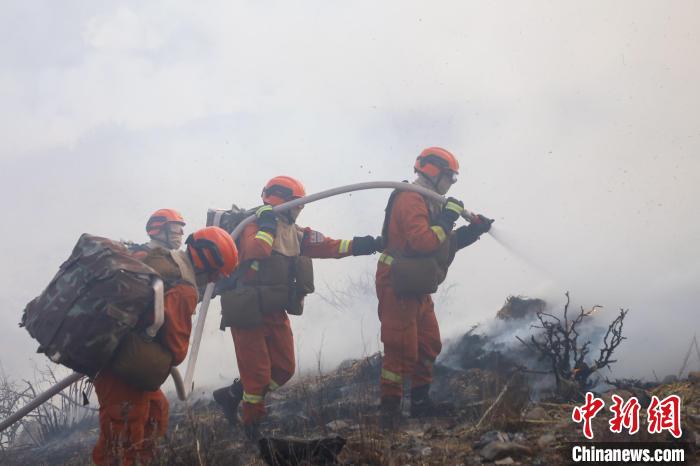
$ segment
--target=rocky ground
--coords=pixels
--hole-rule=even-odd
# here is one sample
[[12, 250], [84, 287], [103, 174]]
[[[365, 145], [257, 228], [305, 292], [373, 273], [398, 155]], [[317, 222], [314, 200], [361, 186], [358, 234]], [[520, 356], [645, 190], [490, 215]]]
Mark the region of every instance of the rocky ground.
[[[269, 419], [264, 429], [267, 436], [279, 439], [328, 439], [329, 445], [344, 446], [337, 457], [337, 463], [351, 465], [439, 465], [520, 464], [551, 465], [568, 464], [570, 443], [584, 440], [580, 425], [572, 421], [572, 409], [581, 402], [565, 401], [554, 389], [551, 378], [530, 365], [527, 371], [521, 363], [529, 357], [524, 346], [504, 347], [472, 329], [448, 348], [436, 368], [432, 395], [437, 402], [445, 403], [441, 416], [428, 419], [409, 419], [395, 432], [382, 431], [377, 424], [378, 383], [381, 361], [380, 354], [357, 360], [346, 361], [331, 373], [302, 376], [268, 397]], [[690, 455], [686, 464], [698, 464], [700, 456], [700, 375], [692, 372], [688, 379], [659, 384], [625, 380], [612, 390], [597, 390], [596, 394], [606, 400], [606, 408], [594, 419], [595, 441], [626, 442], [657, 441], [688, 444]], [[243, 465], [266, 465], [256, 447], [247, 442], [239, 429], [229, 427], [212, 398], [202, 398], [187, 404], [172, 402], [170, 429], [160, 448], [156, 464]], [[58, 464], [86, 465], [98, 430], [93, 421], [40, 447], [28, 446], [0, 452], [0, 463], [7, 464], [53, 465]], [[646, 432], [646, 409], [653, 394], [663, 398], [671, 393], [682, 397], [683, 438], [676, 440], [667, 433], [652, 436]], [[633, 436], [611, 433], [608, 428], [612, 393], [626, 399], [635, 395], [641, 403], [641, 431]], [[510, 311], [521, 314], [514, 301], [510, 309], [502, 308], [500, 319], [507, 319]], [[318, 461], [286, 464], [334, 464]], [[537, 300], [534, 308], [541, 309], [543, 305]], [[407, 399], [404, 413], [409, 414]]]
[[[435, 394], [438, 400], [454, 402], [454, 409], [445, 417], [420, 420], [408, 419], [397, 432], [386, 432], [378, 429], [376, 415], [377, 381], [380, 359], [378, 355], [361, 360], [348, 361], [331, 374], [304, 377], [270, 397], [270, 420], [265, 430], [270, 437], [307, 439], [341, 437], [347, 441], [337, 460], [342, 465], [392, 465], [565, 464], [568, 459], [568, 442], [582, 442], [581, 427], [570, 420], [574, 404], [549, 400], [531, 401], [529, 388], [530, 376], [516, 372], [507, 377], [482, 369], [472, 369], [462, 372], [440, 368]], [[213, 401], [202, 399], [189, 406], [174, 403], [170, 431], [159, 452], [157, 464], [260, 465], [265, 463], [237, 429], [229, 427]], [[73, 433], [42, 447], [26, 448], [3, 453], [2, 464], [90, 464], [89, 452], [96, 436], [96, 425]], [[600, 394], [608, 403], [613, 392], [625, 398], [636, 394], [644, 410], [651, 395], [679, 394], [683, 400], [683, 442], [689, 442], [693, 452], [690, 464], [699, 459], [700, 433], [700, 378], [668, 384], [662, 384], [647, 390], [635, 387]], [[597, 441], [673, 441], [669, 434], [653, 437], [646, 433], [644, 421], [640, 433], [632, 437], [625, 434], [613, 435], [607, 429], [608, 414], [606, 409], [593, 421]]]

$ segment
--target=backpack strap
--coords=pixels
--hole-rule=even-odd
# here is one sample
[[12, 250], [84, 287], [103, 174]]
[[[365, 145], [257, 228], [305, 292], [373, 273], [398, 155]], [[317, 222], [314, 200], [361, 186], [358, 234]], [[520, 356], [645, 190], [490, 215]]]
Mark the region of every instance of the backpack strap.
[[185, 251], [170, 251], [170, 255], [178, 267], [181, 275], [182, 280], [190, 284], [196, 288], [197, 287], [195, 275], [195, 272], [187, 255]]
[[[382, 245], [384, 250], [388, 245], [389, 229], [389, 225], [394, 202], [401, 190], [395, 189], [391, 194], [385, 208], [385, 215], [382, 230]], [[409, 182], [407, 180], [403, 180], [404, 184]]]
[[165, 320], [164, 309], [164, 282], [159, 278], [153, 278], [152, 285], [154, 292], [154, 321], [152, 325], [146, 328], [145, 332], [150, 338], [154, 338], [162, 326]]

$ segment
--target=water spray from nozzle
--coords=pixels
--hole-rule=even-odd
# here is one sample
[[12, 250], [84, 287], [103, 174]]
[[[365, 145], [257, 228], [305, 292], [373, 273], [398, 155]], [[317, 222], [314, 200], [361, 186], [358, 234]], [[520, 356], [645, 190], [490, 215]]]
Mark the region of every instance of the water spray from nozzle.
[[520, 249], [514, 246], [516, 242], [514, 238], [508, 238], [501, 228], [496, 228], [492, 225], [496, 221], [482, 215], [480, 216], [465, 209], [463, 209], [461, 216], [470, 223], [482, 221], [488, 221], [492, 224], [488, 233], [497, 243], [519, 260], [530, 268], [537, 271], [545, 277], [550, 283], [555, 283], [552, 273], [542, 266], [528, 254], [524, 252]]

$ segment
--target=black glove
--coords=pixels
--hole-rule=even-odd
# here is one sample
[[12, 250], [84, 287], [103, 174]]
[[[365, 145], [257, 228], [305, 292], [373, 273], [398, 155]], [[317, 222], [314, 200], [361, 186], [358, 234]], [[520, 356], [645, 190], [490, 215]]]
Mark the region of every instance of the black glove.
[[472, 223], [466, 226], [462, 226], [455, 230], [456, 249], [459, 250], [477, 241], [481, 235], [489, 230], [494, 220], [488, 218], [481, 215], [477, 215]]
[[455, 223], [458, 219], [464, 208], [463, 202], [452, 197], [449, 197], [437, 219], [437, 225], [441, 226], [446, 233], [449, 233], [453, 228]]
[[277, 216], [270, 205], [265, 205], [256, 210], [256, 222], [260, 230], [264, 231], [274, 236], [276, 234], [277, 224]]
[[354, 237], [352, 241], [352, 256], [368, 255], [372, 254], [383, 249], [383, 242], [381, 237], [375, 237], [369, 235], [361, 237]]
[[489, 231], [492, 224], [495, 220], [486, 217], [478, 213], [469, 226], [473, 225], [480, 235]]

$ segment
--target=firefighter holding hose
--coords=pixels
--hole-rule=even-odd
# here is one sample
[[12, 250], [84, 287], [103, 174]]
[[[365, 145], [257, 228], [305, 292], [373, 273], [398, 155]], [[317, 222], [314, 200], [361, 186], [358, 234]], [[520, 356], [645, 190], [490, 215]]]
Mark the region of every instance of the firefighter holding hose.
[[254, 442], [260, 438], [260, 421], [266, 416], [265, 395], [283, 385], [293, 376], [295, 369], [294, 342], [288, 314], [301, 315], [304, 295], [313, 291], [313, 277], [310, 258], [337, 258], [373, 254], [378, 250], [382, 240], [371, 236], [355, 237], [351, 240], [332, 239], [315, 230], [298, 226], [296, 220], [304, 206], [299, 206], [279, 214], [273, 212], [273, 207], [307, 195], [303, 186], [298, 180], [287, 176], [277, 176], [268, 181], [262, 192], [263, 205], [256, 211], [256, 220], [245, 227], [239, 239], [242, 278], [236, 289], [224, 292], [221, 297], [222, 309], [222, 327], [231, 327], [240, 377], [230, 386], [216, 390], [213, 394], [231, 424], [237, 424], [237, 409], [242, 400], [242, 418], [245, 435]]
[[[475, 242], [481, 235], [489, 230], [493, 221], [481, 215], [475, 216], [471, 224], [452, 230], [463, 209], [463, 202], [451, 197], [443, 205], [416, 192], [397, 190], [389, 197], [382, 233], [384, 251], [378, 262], [376, 276], [376, 290], [378, 298], [378, 313], [381, 324], [381, 340], [385, 348], [381, 374], [380, 426], [391, 429], [398, 427], [401, 417], [400, 405], [403, 392], [404, 379], [411, 379], [411, 417], [425, 417], [436, 414], [436, 409], [429, 396], [433, 364], [442, 348], [439, 327], [430, 295], [444, 279], [449, 265], [457, 251]], [[414, 170], [418, 177], [412, 182], [443, 196], [456, 181], [459, 170], [458, 160], [449, 151], [438, 147], [430, 147], [421, 152], [415, 161]]]

